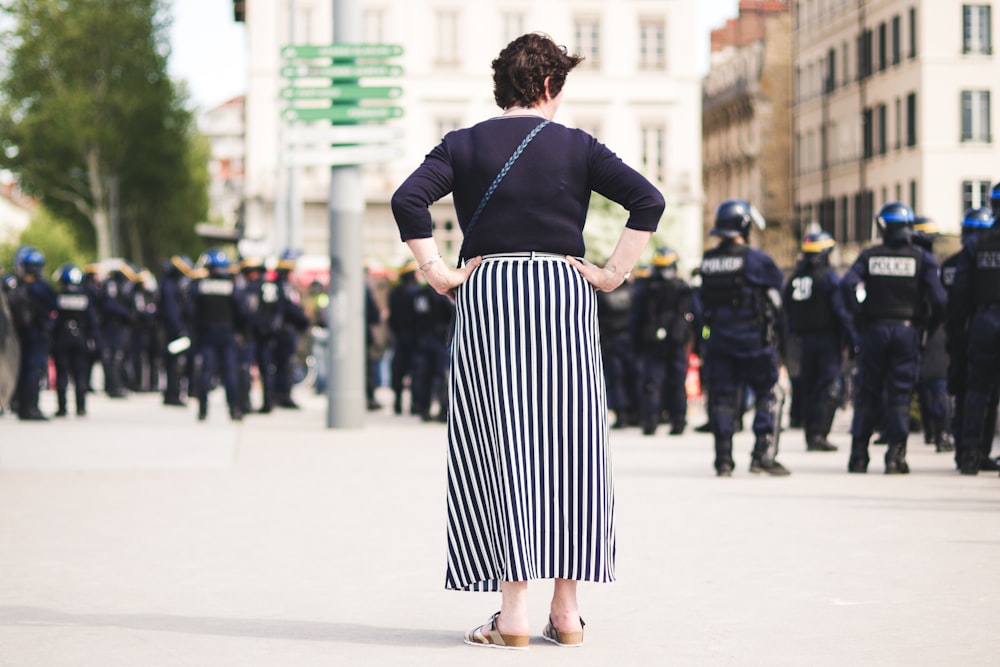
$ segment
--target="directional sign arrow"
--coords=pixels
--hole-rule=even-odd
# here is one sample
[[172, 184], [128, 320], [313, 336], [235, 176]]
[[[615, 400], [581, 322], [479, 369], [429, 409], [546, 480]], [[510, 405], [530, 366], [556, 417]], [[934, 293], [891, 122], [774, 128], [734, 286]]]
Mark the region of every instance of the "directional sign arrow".
[[380, 99], [392, 99], [400, 97], [402, 93], [402, 88], [397, 86], [369, 87], [345, 84], [328, 87], [287, 87], [282, 89], [280, 93], [282, 98], [292, 100], [319, 99], [342, 100]]
[[370, 146], [346, 146], [312, 150], [301, 149], [288, 152], [283, 162], [288, 166], [332, 166], [351, 165], [390, 161], [402, 156], [403, 152], [402, 148], [397, 146], [389, 146], [374, 145]]
[[287, 59], [301, 59], [324, 58], [344, 59], [363, 58], [382, 58], [400, 56], [403, 52], [403, 46], [396, 44], [332, 44], [328, 45], [289, 45], [281, 48], [281, 56]]
[[357, 122], [371, 120], [385, 120], [402, 117], [403, 108], [395, 106], [370, 106], [366, 107], [349, 105], [341, 105], [324, 108], [289, 108], [284, 110], [282, 116], [289, 121], [301, 121], [324, 120], [347, 122]]
[[403, 71], [402, 67], [394, 65], [367, 65], [345, 64], [343, 65], [319, 66], [295, 65], [285, 65], [280, 70], [281, 77], [290, 78], [321, 78], [344, 79], [355, 79], [365, 77], [397, 77], [402, 75]]
[[405, 135], [402, 128], [380, 125], [370, 125], [339, 125], [290, 126], [284, 129], [281, 135], [282, 141], [287, 145], [324, 145], [328, 146], [334, 144], [371, 144], [386, 143], [400, 139]]

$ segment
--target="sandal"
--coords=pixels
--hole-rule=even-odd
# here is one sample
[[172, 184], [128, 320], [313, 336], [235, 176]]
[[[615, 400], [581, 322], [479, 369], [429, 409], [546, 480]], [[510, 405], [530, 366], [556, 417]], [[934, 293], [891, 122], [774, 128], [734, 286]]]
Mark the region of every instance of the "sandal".
[[577, 647], [582, 646], [584, 634], [582, 628], [585, 627], [585, 622], [580, 617], [581, 631], [561, 632], [553, 624], [550, 616], [549, 621], [543, 630], [543, 638], [562, 647]]
[[529, 635], [503, 634], [497, 628], [497, 619], [500, 614], [499, 610], [490, 618], [488, 622], [467, 632], [464, 637], [464, 642], [469, 645], [495, 648], [523, 650], [528, 648], [530, 638]]

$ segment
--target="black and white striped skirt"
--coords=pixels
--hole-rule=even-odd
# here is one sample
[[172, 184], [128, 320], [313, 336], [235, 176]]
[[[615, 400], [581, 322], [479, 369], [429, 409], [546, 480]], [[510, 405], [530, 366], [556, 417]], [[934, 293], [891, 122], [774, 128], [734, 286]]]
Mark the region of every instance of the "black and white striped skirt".
[[501, 582], [553, 578], [600, 582], [614, 581], [615, 534], [613, 489], [609, 451], [605, 383], [601, 356], [595, 290], [573, 267], [559, 256], [536, 254], [488, 256], [458, 291], [455, 334], [452, 346], [448, 430], [448, 561], [446, 589], [497, 591]]

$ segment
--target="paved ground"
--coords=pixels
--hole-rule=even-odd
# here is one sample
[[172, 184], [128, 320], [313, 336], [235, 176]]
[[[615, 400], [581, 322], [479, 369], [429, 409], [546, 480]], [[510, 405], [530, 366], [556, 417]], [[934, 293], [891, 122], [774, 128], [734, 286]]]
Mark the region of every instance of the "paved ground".
[[[251, 416], [236, 426], [217, 402], [207, 423], [197, 424], [193, 409], [164, 408], [155, 396], [140, 395], [121, 402], [94, 396], [89, 417], [42, 424], [0, 418], [0, 666], [100, 667], [543, 664], [610, 665], [996, 665], [995, 623], [1000, 613], [1000, 480], [996, 475], [958, 476], [950, 458], [912, 437], [909, 477], [882, 476], [881, 447], [875, 447], [870, 475], [846, 475], [846, 414], [838, 419], [837, 454], [805, 453], [800, 431], [786, 431], [780, 458], [794, 473], [786, 479], [761, 478], [746, 473], [751, 436], [740, 434], [736, 445], [739, 468], [732, 480], [714, 478], [709, 435], [642, 437], [636, 430], [613, 433], [619, 524], [618, 583], [580, 588], [588, 632], [583, 649], [560, 649], [535, 638], [526, 654], [463, 646], [460, 633], [498, 609], [498, 596], [444, 591], [444, 426], [372, 412], [363, 430], [326, 430], [324, 399], [300, 394], [303, 411]], [[547, 584], [532, 587], [532, 607], [539, 633], [545, 619]]]

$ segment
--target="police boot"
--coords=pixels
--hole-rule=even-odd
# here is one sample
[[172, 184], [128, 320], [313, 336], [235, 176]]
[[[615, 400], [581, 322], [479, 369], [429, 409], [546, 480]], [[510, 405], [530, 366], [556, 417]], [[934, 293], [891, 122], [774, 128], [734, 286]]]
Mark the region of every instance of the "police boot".
[[647, 436], [651, 436], [655, 434], [659, 422], [656, 413], [652, 414], [644, 414], [642, 418], [642, 433]]
[[942, 429], [936, 432], [936, 438], [934, 443], [936, 448], [936, 452], [940, 453], [945, 452], [950, 452], [954, 450], [954, 442], [951, 433], [946, 429]]
[[854, 438], [852, 442], [848, 468], [848, 473], [857, 473], [862, 474], [866, 473], [869, 461], [868, 446], [868, 442], [859, 438]]
[[968, 439], [963, 441], [963, 451], [959, 460], [959, 470], [962, 475], [977, 475], [980, 468], [980, 451], [977, 447], [969, 443]]
[[776, 461], [775, 457], [777, 452], [777, 441], [772, 433], [758, 435], [756, 439], [751, 457], [750, 472], [755, 473], [759, 473], [763, 472], [773, 476], [788, 476], [790, 473], [783, 465]]
[[732, 443], [731, 438], [727, 439], [717, 438], [715, 442], [715, 459], [714, 466], [718, 477], [731, 477], [734, 469], [734, 463], [732, 457]]
[[68, 415], [67, 406], [67, 397], [65, 393], [57, 394], [57, 410], [54, 415], [56, 417], [64, 417]]
[[909, 473], [909, 467], [905, 460], [906, 448], [906, 442], [900, 443], [889, 443], [887, 451], [885, 455], [885, 474], [905, 474]]
[[208, 410], [208, 403], [207, 396], [199, 398], [198, 420], [203, 421], [207, 418]]
[[821, 451], [828, 452], [837, 451], [837, 447], [826, 440], [826, 438], [818, 434], [813, 434], [807, 440], [807, 451]]

